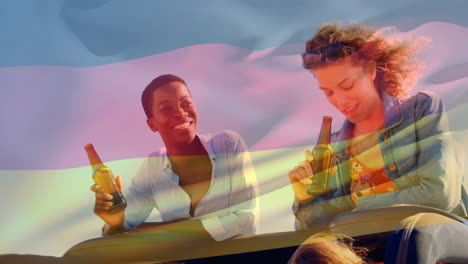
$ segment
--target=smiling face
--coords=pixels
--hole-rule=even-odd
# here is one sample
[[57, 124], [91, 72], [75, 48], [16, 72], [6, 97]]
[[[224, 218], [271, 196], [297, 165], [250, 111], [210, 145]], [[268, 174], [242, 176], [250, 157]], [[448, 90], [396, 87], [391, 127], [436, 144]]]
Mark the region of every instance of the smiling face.
[[183, 83], [177, 81], [173, 81], [156, 89], [152, 95], [152, 117], [147, 120], [147, 123], [153, 132], [159, 132], [166, 146], [167, 147], [174, 144], [190, 144], [196, 136], [198, 115], [195, 105], [193, 104], [192, 97], [187, 88]]
[[353, 66], [350, 62], [345, 62], [331, 65], [312, 70], [312, 72], [318, 81], [320, 88], [324, 93], [328, 101], [336, 108], [350, 121], [356, 124], [367, 121], [382, 121], [380, 120], [371, 120], [375, 117], [382, 118], [382, 102], [378, 92], [374, 85], [375, 74], [375, 70], [367, 71], [362, 66]]

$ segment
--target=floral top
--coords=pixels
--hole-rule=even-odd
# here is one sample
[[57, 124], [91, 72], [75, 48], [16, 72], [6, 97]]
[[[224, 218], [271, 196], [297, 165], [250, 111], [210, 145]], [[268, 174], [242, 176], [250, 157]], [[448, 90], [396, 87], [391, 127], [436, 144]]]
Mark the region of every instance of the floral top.
[[384, 168], [378, 169], [377, 170], [368, 168], [364, 166], [357, 160], [354, 157], [350, 157], [350, 172], [352, 180], [350, 190], [353, 195], [353, 199], [356, 200], [362, 196], [366, 196], [390, 192], [398, 190], [387, 174]]

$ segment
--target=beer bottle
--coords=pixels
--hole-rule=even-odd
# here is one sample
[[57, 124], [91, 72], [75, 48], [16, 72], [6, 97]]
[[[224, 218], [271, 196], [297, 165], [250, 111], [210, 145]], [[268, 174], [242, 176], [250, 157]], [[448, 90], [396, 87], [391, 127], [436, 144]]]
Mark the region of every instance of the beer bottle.
[[313, 148], [312, 153], [314, 159], [311, 165], [312, 165], [313, 175], [312, 184], [307, 186], [307, 190], [308, 194], [315, 197], [323, 195], [329, 191], [330, 173], [334, 158], [334, 152], [330, 144], [331, 130], [331, 126], [332, 118], [329, 116], [324, 116], [319, 136], [317, 142], [316, 146]]
[[102, 161], [96, 152], [92, 144], [87, 144], [85, 147], [88, 157], [90, 163], [93, 171], [93, 178], [94, 182], [102, 187], [102, 192], [110, 194], [113, 196], [112, 202], [113, 204], [109, 210], [110, 213], [115, 213], [120, 211], [126, 208], [126, 202], [122, 194], [119, 190], [114, 178], [112, 172], [110, 168], [104, 165]]

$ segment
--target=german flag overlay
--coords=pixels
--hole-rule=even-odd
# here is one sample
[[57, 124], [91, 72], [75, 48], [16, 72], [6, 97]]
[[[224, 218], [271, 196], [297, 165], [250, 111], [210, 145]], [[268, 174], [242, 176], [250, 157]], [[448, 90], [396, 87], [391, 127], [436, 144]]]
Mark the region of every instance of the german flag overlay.
[[[119, 251], [120, 261], [165, 261], [216, 256], [294, 246], [305, 240], [313, 231], [294, 234], [293, 193], [287, 173], [304, 159], [304, 150], [314, 147], [323, 115], [333, 116], [332, 131], [338, 131], [344, 117], [328, 103], [313, 76], [302, 67], [301, 53], [307, 40], [321, 23], [358, 21], [392, 32], [391, 37], [397, 39], [425, 38], [428, 43], [416, 56], [424, 65], [410, 91], [411, 96], [422, 90], [432, 92], [441, 97], [445, 104], [451, 134], [457, 145], [458, 155], [463, 155], [468, 142], [468, 52], [466, 48], [468, 41], [468, 3], [461, 1], [396, 1], [380, 2], [358, 1], [216, 1], [112, 1], [54, 0], [45, 2], [31, 1], [0, 3], [1, 38], [0, 49], [0, 206], [2, 213], [0, 220], [0, 262], [15, 259], [14, 254], [40, 255], [50, 263], [59, 262], [64, 254], [88, 262], [117, 261], [106, 257]], [[239, 237], [217, 244], [198, 244], [194, 241], [180, 241], [178, 233], [141, 236], [132, 233], [110, 239], [101, 237], [103, 221], [93, 213], [94, 195], [90, 190], [93, 175], [82, 146], [92, 142], [105, 164], [122, 177], [124, 188], [128, 187], [146, 157], [164, 146], [160, 137], [148, 128], [140, 100], [142, 91], [149, 82], [160, 74], [174, 73], [186, 81], [199, 112], [199, 133], [204, 134], [232, 130], [243, 138], [248, 148], [259, 186], [257, 238]], [[368, 225], [356, 225], [351, 235], [363, 235], [373, 232]], [[154, 243], [168, 257], [143, 259], [152, 253]], [[344, 232], [349, 229], [344, 218], [336, 228]], [[397, 229], [393, 222], [374, 232]], [[162, 218], [157, 214], [151, 214], [147, 221], [158, 222]], [[430, 224], [447, 222], [446, 218], [436, 218]], [[181, 243], [184, 248], [199, 247], [191, 251], [178, 248]], [[465, 158], [463, 176], [468, 174]]]

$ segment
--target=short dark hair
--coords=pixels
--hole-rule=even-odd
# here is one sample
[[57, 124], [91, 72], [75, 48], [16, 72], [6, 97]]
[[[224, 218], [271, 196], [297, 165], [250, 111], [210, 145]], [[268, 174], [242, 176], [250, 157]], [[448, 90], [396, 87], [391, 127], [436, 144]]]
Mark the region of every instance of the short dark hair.
[[[145, 88], [142, 94], [141, 99], [142, 105], [145, 113], [148, 119], [152, 117], [153, 96], [153, 92], [159, 88], [160, 87], [172, 82], [179, 82], [183, 84], [188, 88], [186, 83], [183, 79], [178, 76], [171, 74], [165, 74], [157, 77], [150, 82]], [[189, 92], [190, 94], [190, 89]]]

